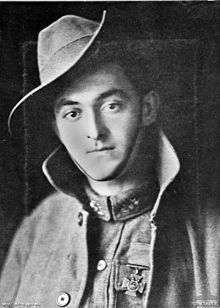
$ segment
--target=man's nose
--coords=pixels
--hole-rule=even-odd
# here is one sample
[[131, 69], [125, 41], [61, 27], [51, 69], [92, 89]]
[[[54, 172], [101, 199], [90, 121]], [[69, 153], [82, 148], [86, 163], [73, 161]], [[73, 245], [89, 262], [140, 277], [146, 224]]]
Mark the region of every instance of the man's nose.
[[103, 120], [98, 112], [92, 112], [88, 114], [87, 122], [86, 127], [87, 125], [87, 137], [95, 140], [102, 139], [106, 136], [107, 130], [107, 128], [104, 123]]

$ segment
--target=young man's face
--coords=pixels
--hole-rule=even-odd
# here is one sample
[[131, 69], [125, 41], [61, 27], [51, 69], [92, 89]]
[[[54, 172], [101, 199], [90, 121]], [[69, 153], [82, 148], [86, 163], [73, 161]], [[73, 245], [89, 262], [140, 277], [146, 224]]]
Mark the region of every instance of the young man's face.
[[100, 181], [113, 179], [122, 173], [129, 161], [136, 145], [136, 140], [140, 129], [142, 125], [141, 117], [142, 109], [139, 97], [123, 71], [118, 65], [108, 64], [93, 72], [73, 81], [63, 92], [57, 100], [55, 110], [55, 115], [56, 127], [59, 138], [66, 148], [73, 160], [84, 174], [92, 179]]

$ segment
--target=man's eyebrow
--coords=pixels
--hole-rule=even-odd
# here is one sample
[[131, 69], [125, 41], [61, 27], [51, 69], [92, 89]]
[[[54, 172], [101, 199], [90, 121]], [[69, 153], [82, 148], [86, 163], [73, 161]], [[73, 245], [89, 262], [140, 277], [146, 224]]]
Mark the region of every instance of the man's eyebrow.
[[[106, 91], [100, 94], [96, 99], [96, 101], [99, 101], [114, 95], [117, 95], [124, 99], [128, 99], [129, 97], [127, 93], [124, 90], [116, 88], [112, 88], [112, 89]], [[58, 110], [64, 106], [73, 106], [80, 105], [80, 103], [76, 101], [69, 100], [65, 98], [61, 98], [57, 100], [55, 104], [55, 110]]]
[[56, 110], [59, 109], [64, 106], [79, 105], [79, 102], [70, 100], [63, 98], [59, 99], [58, 99], [55, 104], [55, 108]]
[[98, 96], [97, 100], [101, 100], [114, 95], [117, 95], [125, 99], [128, 99], [128, 95], [124, 90], [116, 88], [113, 88], [109, 90], [105, 92], [104, 92]]

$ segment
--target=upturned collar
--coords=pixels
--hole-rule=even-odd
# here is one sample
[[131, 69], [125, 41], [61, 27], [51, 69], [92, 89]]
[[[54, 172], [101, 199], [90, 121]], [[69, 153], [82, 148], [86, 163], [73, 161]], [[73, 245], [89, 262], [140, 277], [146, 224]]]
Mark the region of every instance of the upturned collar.
[[[63, 145], [61, 145], [52, 152], [44, 162], [42, 166], [43, 171], [51, 185], [57, 190], [76, 197], [89, 206], [91, 210], [91, 205], [96, 212], [100, 211], [105, 213], [99, 216], [104, 216], [107, 221], [111, 218], [115, 219], [124, 220], [139, 215], [147, 210], [151, 210], [151, 219], [153, 219], [157, 212], [162, 195], [166, 188], [174, 179], [178, 173], [180, 168], [180, 164], [176, 153], [171, 144], [163, 132], [160, 130], [159, 149], [159, 160], [157, 170], [157, 179], [147, 186], [148, 191], [143, 194], [143, 188], [144, 186], [134, 191], [128, 191], [119, 196], [105, 197], [98, 196], [87, 187], [85, 192], [85, 188], [86, 182], [85, 177], [71, 159]], [[100, 208], [100, 201], [104, 202], [105, 206]], [[111, 202], [111, 208], [109, 212], [108, 202]], [[159, 183], [159, 189], [157, 189], [157, 183]]]

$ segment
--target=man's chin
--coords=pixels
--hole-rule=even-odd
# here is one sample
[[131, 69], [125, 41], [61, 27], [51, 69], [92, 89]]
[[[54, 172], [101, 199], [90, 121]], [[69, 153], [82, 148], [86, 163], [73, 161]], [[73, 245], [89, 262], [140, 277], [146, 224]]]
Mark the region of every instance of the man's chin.
[[102, 167], [99, 166], [99, 170], [91, 168], [82, 167], [82, 165], [81, 165], [75, 161], [75, 163], [84, 175], [92, 180], [101, 182], [102, 181], [110, 181], [115, 179], [121, 175], [126, 165], [126, 161], [121, 162], [123, 163], [112, 165], [112, 166], [108, 168]]
[[106, 181], [110, 181], [116, 179], [120, 174], [121, 173], [120, 170], [115, 170], [111, 172], [109, 172], [99, 173], [99, 174], [92, 172], [84, 172], [85, 175], [91, 179], [95, 181], [100, 181], [98, 182]]

